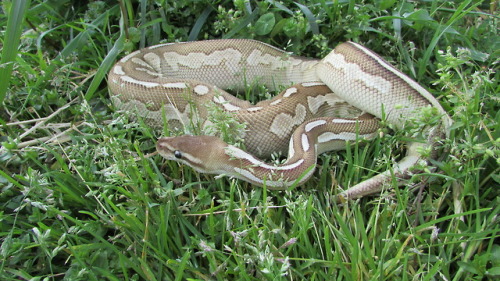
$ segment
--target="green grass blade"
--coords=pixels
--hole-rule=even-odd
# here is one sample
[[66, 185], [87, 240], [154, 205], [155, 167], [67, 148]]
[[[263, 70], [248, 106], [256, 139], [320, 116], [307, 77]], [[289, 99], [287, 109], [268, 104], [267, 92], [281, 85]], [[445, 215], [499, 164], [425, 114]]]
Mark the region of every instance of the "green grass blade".
[[223, 36], [223, 39], [226, 39], [231, 38], [241, 30], [247, 27], [248, 25], [249, 24], [254, 21], [254, 20], [259, 14], [259, 10], [257, 7], [252, 13], [247, 15], [238, 25]]
[[2, 56], [0, 62], [0, 78], [0, 103], [4, 100], [9, 84], [15, 58], [18, 52], [23, 22], [25, 17], [26, 11], [31, 1], [19, 0], [17, 1], [13, 1], [9, 12], [6, 32], [3, 44]]
[[295, 2], [294, 2], [300, 9], [303, 12], [307, 19], [309, 23], [311, 30], [313, 33], [314, 34], [318, 34], [320, 33], [319, 28], [317, 21], [317, 19], [308, 7], [299, 3]]
[[102, 81], [109, 71], [116, 60], [117, 56], [120, 54], [124, 47], [125, 35], [126, 34], [122, 33], [118, 40], [117, 40], [112, 48], [106, 56], [102, 62], [98, 70], [95, 74], [89, 87], [85, 95], [86, 100], [90, 100], [98, 88]]
[[198, 18], [195, 23], [189, 34], [187, 42], [188, 41], [193, 41], [197, 39], [203, 26], [204, 26], [208, 17], [214, 10], [212, 6], [207, 6], [207, 7]]
[[417, 81], [421, 80], [427, 68], [426, 66], [429, 65], [429, 61], [432, 54], [436, 46], [441, 38], [452, 25], [462, 18], [482, 3], [480, 2], [476, 3], [467, 9], [463, 10], [473, 1], [469, 0], [463, 2], [457, 9], [453, 15], [444, 26], [444, 27], [437, 29], [435, 34], [428, 47], [425, 52], [420, 64], [417, 77]]

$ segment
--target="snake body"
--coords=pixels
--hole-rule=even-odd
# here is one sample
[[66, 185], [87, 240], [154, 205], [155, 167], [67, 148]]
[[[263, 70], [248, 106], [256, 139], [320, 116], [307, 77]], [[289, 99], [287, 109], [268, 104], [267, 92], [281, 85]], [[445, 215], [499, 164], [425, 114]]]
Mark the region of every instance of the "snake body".
[[[356, 43], [348, 42], [341, 44], [322, 60], [317, 60], [295, 56], [261, 42], [242, 39], [227, 39], [157, 45], [137, 51], [121, 59], [111, 70], [107, 79], [112, 99], [118, 108], [135, 111], [151, 125], [159, 127], [164, 125], [164, 119], [170, 128], [179, 129], [193, 122], [209, 127], [207, 104], [213, 104], [234, 115], [236, 119], [248, 125], [243, 137], [246, 151], [227, 144], [215, 136], [184, 136], [159, 138], [156, 149], [166, 158], [184, 163], [203, 173], [224, 174], [272, 189], [285, 189], [295, 184], [302, 184], [312, 175], [318, 153], [345, 148], [346, 142], [362, 138], [369, 139], [375, 136], [379, 127], [377, 117], [401, 129], [408, 118], [415, 117], [423, 107], [433, 107], [442, 118], [442, 125], [428, 129], [429, 138], [427, 143], [410, 143], [406, 157], [394, 166], [392, 172], [385, 172], [352, 187], [341, 195], [352, 198], [376, 192], [394, 174], [402, 177], [422, 158], [418, 149], [434, 145], [434, 137], [444, 137], [450, 124], [450, 119], [437, 100], [421, 86], [370, 50]], [[242, 90], [250, 83], [258, 83], [274, 90], [283, 85], [291, 86], [272, 99], [253, 105], [228, 93], [223, 89]], [[287, 152], [289, 157], [284, 164], [276, 166], [267, 164], [258, 158], [267, 157], [274, 152]]]

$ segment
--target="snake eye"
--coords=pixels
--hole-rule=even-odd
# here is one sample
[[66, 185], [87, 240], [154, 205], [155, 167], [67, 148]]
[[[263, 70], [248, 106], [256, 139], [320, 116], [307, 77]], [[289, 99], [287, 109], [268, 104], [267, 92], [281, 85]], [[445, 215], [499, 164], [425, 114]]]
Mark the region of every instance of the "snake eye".
[[177, 157], [175, 158], [181, 159], [182, 158], [182, 154], [179, 150], [175, 150], [174, 153], [174, 157]]

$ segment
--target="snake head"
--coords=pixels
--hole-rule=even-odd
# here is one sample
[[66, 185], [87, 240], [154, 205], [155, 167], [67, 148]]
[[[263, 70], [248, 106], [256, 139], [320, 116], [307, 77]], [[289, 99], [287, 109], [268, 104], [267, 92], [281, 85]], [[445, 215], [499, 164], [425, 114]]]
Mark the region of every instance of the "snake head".
[[198, 136], [185, 135], [181, 136], [160, 138], [157, 143], [156, 148], [160, 155], [169, 160], [173, 160], [187, 165], [202, 173], [212, 173], [210, 174], [225, 172], [222, 164], [226, 156], [224, 148], [229, 146], [219, 138], [214, 136]]

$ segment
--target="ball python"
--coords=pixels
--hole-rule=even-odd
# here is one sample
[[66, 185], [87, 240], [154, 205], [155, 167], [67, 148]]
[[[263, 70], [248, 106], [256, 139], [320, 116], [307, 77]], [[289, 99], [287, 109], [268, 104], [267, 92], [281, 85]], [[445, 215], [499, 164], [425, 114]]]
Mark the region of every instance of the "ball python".
[[[407, 155], [391, 169], [355, 185], [340, 194], [344, 198], [355, 198], [380, 191], [383, 185], [394, 177], [403, 178], [409, 174], [408, 170], [422, 159], [421, 149], [434, 146], [436, 140], [447, 135], [451, 120], [437, 100], [425, 89], [368, 48], [353, 42], [342, 43], [321, 60], [295, 56], [262, 42], [244, 39], [224, 39], [155, 45], [132, 53], [119, 60], [111, 69], [108, 76], [108, 85], [112, 101], [119, 109], [135, 112], [149, 124], [158, 127], [166, 125], [172, 130], [182, 130], [188, 124], [196, 123], [204, 127], [210, 126], [208, 105], [219, 107], [247, 125], [243, 136], [246, 150], [229, 145], [216, 136], [203, 135], [199, 136], [186, 135], [160, 138], [157, 143], [157, 151], [164, 157], [190, 166], [201, 173], [228, 175], [266, 188], [279, 190], [302, 184], [311, 177], [315, 169], [318, 154], [332, 150], [344, 149], [347, 143], [360, 139], [372, 139], [378, 134], [380, 118], [398, 129], [403, 128], [406, 120], [417, 116], [423, 108], [432, 107], [441, 117], [441, 124], [427, 129], [428, 135], [427, 143], [413, 142], [408, 144]], [[229, 89], [236, 91], [244, 90], [251, 83], [258, 83], [276, 91], [281, 85], [291, 86], [275, 97], [255, 104], [239, 99], [224, 90]], [[271, 165], [262, 160], [274, 152], [288, 152], [287, 161], [280, 165]]]

